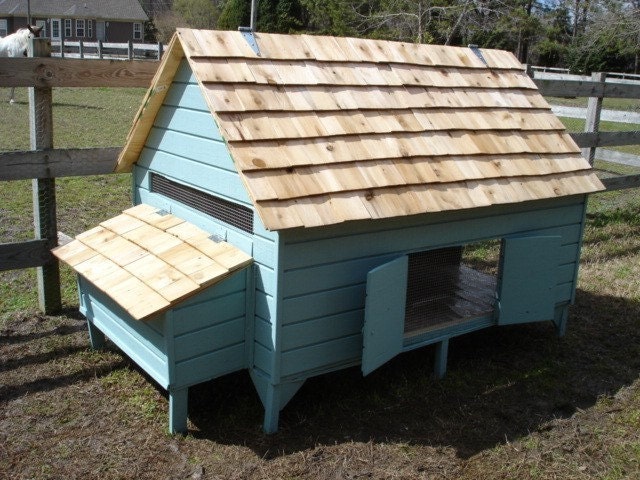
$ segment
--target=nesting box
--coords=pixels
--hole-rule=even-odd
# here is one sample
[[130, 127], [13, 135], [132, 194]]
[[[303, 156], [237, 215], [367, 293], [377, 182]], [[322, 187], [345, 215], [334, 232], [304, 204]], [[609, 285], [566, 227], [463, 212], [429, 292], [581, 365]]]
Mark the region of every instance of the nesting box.
[[[365, 375], [404, 351], [436, 343], [436, 376], [445, 373], [448, 339], [489, 326], [551, 320], [562, 333], [575, 290], [587, 194], [603, 189], [595, 174], [522, 67], [509, 52], [320, 36], [181, 30], [173, 38], [131, 130], [117, 168], [134, 174], [133, 209], [103, 224], [105, 243], [83, 235], [57, 254], [70, 260], [80, 275], [81, 307], [98, 345], [104, 332], [170, 392], [170, 430], [187, 429], [187, 386], [236, 370], [247, 369], [265, 408], [264, 431], [276, 431], [279, 413], [307, 378], [360, 364]], [[464, 251], [488, 243], [500, 254], [490, 268], [475, 268]], [[146, 235], [122, 227], [132, 220]], [[170, 287], [180, 281], [194, 288], [190, 290]], [[99, 273], [106, 262], [111, 279]]]

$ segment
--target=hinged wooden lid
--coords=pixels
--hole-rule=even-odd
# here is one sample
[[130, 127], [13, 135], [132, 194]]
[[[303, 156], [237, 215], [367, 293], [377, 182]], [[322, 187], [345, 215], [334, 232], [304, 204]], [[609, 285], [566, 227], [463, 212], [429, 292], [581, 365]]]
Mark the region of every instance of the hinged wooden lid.
[[68, 264], [77, 272], [110, 297], [135, 319], [143, 320], [172, 307], [181, 301], [218, 282], [251, 263], [251, 257], [232, 245], [211, 239], [207, 232], [171, 214], [166, 213], [148, 205], [142, 204], [125, 211], [120, 215], [102, 223], [98, 226], [79, 235], [71, 242], [53, 250], [53, 254]]

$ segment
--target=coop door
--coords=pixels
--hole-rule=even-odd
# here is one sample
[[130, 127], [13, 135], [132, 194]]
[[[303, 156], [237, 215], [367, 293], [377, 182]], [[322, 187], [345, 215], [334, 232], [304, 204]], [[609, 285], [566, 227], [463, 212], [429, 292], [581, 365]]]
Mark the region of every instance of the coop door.
[[505, 238], [502, 244], [499, 288], [498, 293], [498, 324], [501, 325], [550, 320], [554, 319], [555, 301], [555, 289], [557, 277], [558, 259], [560, 240], [560, 236], [528, 237]]
[[365, 317], [363, 329], [363, 342], [362, 369], [363, 375], [367, 375], [400, 353], [403, 347], [403, 341], [407, 280], [408, 256], [402, 256], [369, 272], [367, 278], [365, 308]]

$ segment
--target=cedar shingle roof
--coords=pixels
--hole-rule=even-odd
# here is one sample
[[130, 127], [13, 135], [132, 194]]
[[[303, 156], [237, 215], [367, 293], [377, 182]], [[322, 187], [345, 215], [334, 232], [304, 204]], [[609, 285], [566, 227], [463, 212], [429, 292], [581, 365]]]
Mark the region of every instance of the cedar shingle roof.
[[469, 48], [303, 35], [254, 34], [261, 54], [256, 55], [240, 32], [178, 29], [148, 93], [119, 160], [118, 170], [125, 170], [135, 163], [180, 60], [186, 56], [258, 213], [268, 230], [320, 226], [354, 220], [374, 219], [512, 203], [593, 192], [603, 188], [587, 162], [515, 57], [509, 52], [481, 49], [484, 61]]
[[192, 224], [149, 205], [140, 204], [77, 236], [75, 240], [53, 250], [54, 254], [108, 295], [135, 319], [144, 320], [223, 280], [251, 263], [252, 258], [237, 248], [227, 243], [211, 239], [209, 234]]

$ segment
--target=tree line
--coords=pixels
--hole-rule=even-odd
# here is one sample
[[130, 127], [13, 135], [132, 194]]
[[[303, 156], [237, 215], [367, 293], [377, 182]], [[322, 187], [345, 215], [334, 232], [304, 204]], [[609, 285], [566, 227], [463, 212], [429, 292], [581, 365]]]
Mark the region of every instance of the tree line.
[[[567, 68], [573, 72], [587, 74], [593, 71], [640, 72], [640, 0], [258, 0], [256, 31], [276, 33], [305, 33], [342, 36], [350, 36], [449, 45], [475, 45], [512, 51], [522, 63]], [[176, 28], [184, 26], [209, 29], [236, 29], [250, 24], [251, 0], [151, 0], [150, 22], [147, 31], [150, 40], [166, 42]]]

